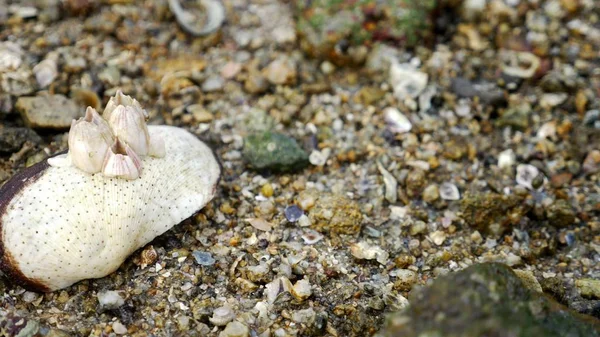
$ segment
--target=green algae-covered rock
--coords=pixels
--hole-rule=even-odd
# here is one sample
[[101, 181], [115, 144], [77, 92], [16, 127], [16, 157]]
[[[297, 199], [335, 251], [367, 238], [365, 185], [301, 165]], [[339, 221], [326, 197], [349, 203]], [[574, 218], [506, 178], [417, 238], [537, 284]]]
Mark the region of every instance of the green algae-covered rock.
[[301, 39], [301, 47], [309, 54], [313, 56], [327, 58], [338, 64], [351, 64], [360, 62], [362, 58], [352, 55], [352, 48], [368, 46], [375, 42], [383, 42], [398, 45], [413, 46], [433, 38], [433, 25], [432, 14], [438, 5], [439, 0], [391, 0], [387, 1], [375, 0], [358, 0], [354, 1], [336, 0], [299, 0], [293, 2], [297, 18], [297, 30]]
[[300, 147], [294, 139], [283, 134], [266, 131], [265, 132], [254, 134], [247, 137], [244, 142], [243, 157], [251, 168], [258, 170], [268, 170], [276, 172], [285, 172], [298, 170], [307, 166], [308, 162], [308, 156]]
[[592, 317], [579, 314], [558, 303], [546, 295], [527, 289], [513, 271], [506, 265], [495, 263], [486, 263], [472, 266], [461, 271], [438, 278], [430, 286], [411, 293], [410, 306], [404, 311], [390, 316], [384, 329], [379, 333], [379, 337], [434, 337], [478, 337], [482, 336], [493, 337], [525, 337], [534, 336], [557, 337], [565, 336], [576, 337], [599, 337], [600, 321]]

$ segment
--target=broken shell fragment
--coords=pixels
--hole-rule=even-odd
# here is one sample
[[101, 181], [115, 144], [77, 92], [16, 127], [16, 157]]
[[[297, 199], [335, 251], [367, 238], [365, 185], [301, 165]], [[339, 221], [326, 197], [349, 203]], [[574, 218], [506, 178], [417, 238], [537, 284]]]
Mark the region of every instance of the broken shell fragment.
[[[225, 9], [222, 3], [218, 0], [201, 0], [199, 1], [205, 13], [204, 14], [205, 20], [198, 19], [200, 15], [194, 14], [192, 10], [184, 9], [179, 0], [168, 0], [169, 9], [174, 15], [177, 22], [184, 31], [193, 36], [202, 36], [210, 34], [218, 30], [225, 20]], [[198, 23], [205, 23], [200, 27]]]
[[39, 291], [50, 291], [66, 287], [82, 279], [103, 277], [115, 271], [130, 254], [202, 208], [214, 197], [220, 172], [219, 166], [210, 148], [184, 129], [168, 126], [149, 126], [150, 137], [161, 136], [165, 141], [166, 154], [164, 158], [146, 157], [142, 159], [144, 174], [137, 179], [131, 180], [109, 178], [100, 174], [90, 175], [73, 166], [63, 167], [50, 167], [46, 160], [28, 168], [11, 179], [0, 190], [1, 259], [0, 266], [5, 273], [29, 289]]
[[[87, 109], [85, 117], [73, 122], [69, 137], [69, 154], [61, 154], [32, 166], [17, 174], [0, 188], [0, 269], [10, 278], [31, 290], [50, 291], [66, 287], [83, 279], [103, 277], [115, 271], [129, 255], [203, 207], [214, 197], [220, 173], [220, 167], [212, 151], [192, 134], [183, 129], [167, 126], [146, 126], [143, 110], [137, 101], [119, 93], [111, 99], [113, 107], [107, 107], [109, 118], [113, 118], [113, 128], [92, 108]], [[132, 145], [144, 143], [147, 152], [157, 157], [140, 155]]]

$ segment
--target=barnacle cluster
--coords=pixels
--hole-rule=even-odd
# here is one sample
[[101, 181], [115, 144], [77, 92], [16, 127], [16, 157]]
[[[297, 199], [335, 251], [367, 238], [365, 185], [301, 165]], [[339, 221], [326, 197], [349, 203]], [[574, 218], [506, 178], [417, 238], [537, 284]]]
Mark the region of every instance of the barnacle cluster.
[[92, 174], [101, 172], [104, 176], [127, 179], [137, 179], [142, 173], [142, 158], [146, 156], [165, 157], [165, 148], [164, 139], [158, 136], [150, 137], [146, 123], [148, 115], [137, 100], [125, 95], [121, 91], [117, 91], [116, 95], [110, 98], [102, 117], [93, 107], [88, 107], [84, 116], [78, 120], [73, 120], [68, 139], [69, 154], [52, 158], [48, 161], [51, 166], [59, 167], [72, 165], [85, 172]]

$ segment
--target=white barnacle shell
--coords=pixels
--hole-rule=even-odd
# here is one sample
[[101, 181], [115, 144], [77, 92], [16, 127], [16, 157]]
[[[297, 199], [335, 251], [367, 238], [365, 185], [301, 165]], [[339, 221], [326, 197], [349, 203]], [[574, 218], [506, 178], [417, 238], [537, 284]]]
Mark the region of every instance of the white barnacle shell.
[[85, 116], [76, 121], [73, 120], [69, 134], [68, 142], [69, 148], [69, 156], [72, 163], [78, 168], [88, 173], [96, 173], [101, 171], [106, 154], [113, 141], [113, 135], [108, 125], [93, 108], [88, 107]]
[[126, 143], [121, 142], [117, 136], [115, 143], [108, 150], [102, 166], [102, 172], [105, 177], [113, 177], [127, 179], [136, 179], [140, 177], [142, 169], [142, 164], [140, 159], [133, 149]]
[[110, 117], [113, 111], [119, 106], [128, 106], [140, 111], [139, 112], [144, 116], [144, 119], [148, 119], [148, 114], [145, 109], [143, 109], [140, 103], [135, 99], [128, 95], [124, 95], [121, 90], [117, 90], [115, 96], [111, 97], [108, 102], [103, 112], [103, 116], [106, 120], [110, 120]]
[[115, 271], [129, 255], [203, 207], [214, 197], [220, 173], [220, 167], [210, 148], [184, 129], [168, 126], [148, 126], [150, 138], [159, 137], [164, 140], [165, 156], [161, 158], [147, 156], [140, 159], [143, 166], [143, 173], [139, 178], [131, 180], [106, 177], [102, 174], [88, 174], [74, 166], [54, 167], [43, 161], [22, 171], [0, 188], [0, 268], [12, 279], [33, 290], [50, 291], [66, 287], [83, 279], [103, 277]]
[[108, 122], [115, 135], [130, 146], [139, 156], [144, 156], [149, 153], [150, 139], [144, 116], [142, 110], [130, 105], [129, 106], [119, 105], [111, 112], [109, 117]]

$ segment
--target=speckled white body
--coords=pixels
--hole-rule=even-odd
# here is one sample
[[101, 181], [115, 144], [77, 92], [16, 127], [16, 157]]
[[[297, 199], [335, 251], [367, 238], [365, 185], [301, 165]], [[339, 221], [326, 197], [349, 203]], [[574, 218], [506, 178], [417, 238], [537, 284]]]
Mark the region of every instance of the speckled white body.
[[115, 271], [129, 255], [203, 207], [213, 198], [220, 173], [220, 167], [211, 150], [193, 135], [183, 129], [167, 126], [149, 126], [150, 135], [161, 135], [165, 141], [167, 155], [162, 158], [144, 157], [143, 170], [140, 179], [129, 180], [104, 177], [100, 174], [88, 174], [74, 167], [48, 167], [35, 182], [27, 186], [12, 199], [1, 219], [4, 250], [12, 256], [18, 269], [26, 277], [42, 284], [51, 290], [63, 288], [83, 279], [103, 277]]

